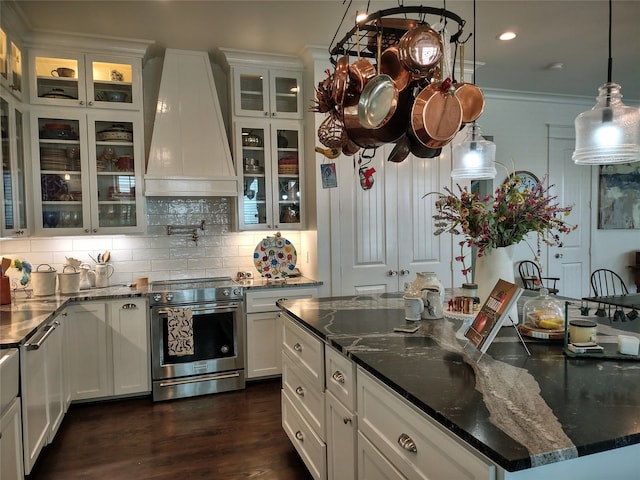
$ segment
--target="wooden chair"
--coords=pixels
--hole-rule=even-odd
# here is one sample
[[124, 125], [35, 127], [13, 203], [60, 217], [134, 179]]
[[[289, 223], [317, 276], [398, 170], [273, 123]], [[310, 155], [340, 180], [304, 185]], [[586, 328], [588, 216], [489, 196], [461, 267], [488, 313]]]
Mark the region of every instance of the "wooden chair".
[[[591, 286], [595, 296], [610, 296], [625, 295], [629, 293], [625, 283], [618, 274], [608, 269], [596, 269], [591, 275]], [[623, 309], [616, 307], [612, 317], [611, 310], [611, 305], [607, 305], [606, 311], [602, 304], [598, 304], [596, 311], [596, 316], [603, 317], [608, 316], [609, 320], [626, 320]], [[630, 320], [633, 317], [629, 316]]]
[[538, 291], [542, 288], [546, 288], [550, 294], [557, 294], [559, 291], [557, 287], [557, 283], [560, 279], [557, 277], [542, 277], [539, 267], [535, 262], [528, 260], [520, 261], [518, 268], [524, 289], [529, 290]]

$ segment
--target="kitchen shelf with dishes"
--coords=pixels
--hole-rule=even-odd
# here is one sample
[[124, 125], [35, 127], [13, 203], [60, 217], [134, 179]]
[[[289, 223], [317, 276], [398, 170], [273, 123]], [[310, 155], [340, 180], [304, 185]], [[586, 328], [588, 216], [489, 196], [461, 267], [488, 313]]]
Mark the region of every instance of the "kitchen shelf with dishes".
[[141, 129], [137, 114], [124, 112], [116, 113], [107, 112], [86, 114], [74, 109], [63, 116], [52, 116], [60, 113], [60, 109], [43, 109], [43, 113], [32, 113], [32, 125], [37, 125], [37, 133], [34, 137], [33, 150], [37, 155], [34, 166], [35, 174], [34, 187], [36, 192], [35, 217], [37, 234], [48, 234], [55, 228], [56, 234], [109, 233], [138, 232], [142, 230], [141, 213], [141, 198], [136, 195], [136, 186], [141, 180]]
[[114, 109], [123, 109], [140, 110], [142, 101], [141, 72], [140, 58], [135, 57], [105, 56], [90, 55], [79, 52], [52, 52], [32, 49], [30, 57], [30, 85], [32, 94], [31, 103], [35, 104]]
[[0, 85], [4, 86], [9, 92], [19, 100], [22, 100], [23, 90], [23, 58], [22, 49], [17, 38], [12, 37], [12, 32], [3, 25], [0, 29]]

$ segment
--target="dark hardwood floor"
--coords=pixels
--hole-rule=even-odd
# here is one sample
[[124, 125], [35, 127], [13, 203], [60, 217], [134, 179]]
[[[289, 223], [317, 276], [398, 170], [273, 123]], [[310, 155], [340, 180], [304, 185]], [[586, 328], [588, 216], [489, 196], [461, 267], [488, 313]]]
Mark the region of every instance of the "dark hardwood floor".
[[163, 402], [153, 403], [149, 397], [90, 404], [72, 404], [53, 443], [44, 449], [29, 479], [34, 480], [113, 479], [139, 480], [156, 479], [186, 480], [197, 479], [308, 480], [311, 476], [281, 427], [280, 398], [280, 379], [248, 383], [245, 390]]

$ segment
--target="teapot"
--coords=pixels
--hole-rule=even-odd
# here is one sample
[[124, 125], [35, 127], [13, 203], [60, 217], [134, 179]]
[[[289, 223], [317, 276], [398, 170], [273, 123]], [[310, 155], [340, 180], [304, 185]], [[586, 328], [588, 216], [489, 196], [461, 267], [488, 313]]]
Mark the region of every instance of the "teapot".
[[80, 277], [79, 290], [86, 290], [92, 288], [95, 284], [95, 273], [88, 264], [85, 263], [80, 265]]

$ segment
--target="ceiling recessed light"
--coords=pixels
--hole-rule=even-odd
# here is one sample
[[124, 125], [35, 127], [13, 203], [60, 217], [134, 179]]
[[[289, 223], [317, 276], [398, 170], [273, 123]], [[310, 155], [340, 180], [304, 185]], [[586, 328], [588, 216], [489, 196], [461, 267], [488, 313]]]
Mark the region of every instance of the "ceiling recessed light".
[[499, 35], [498, 39], [505, 41], [514, 39], [517, 36], [515, 32], [511, 31], [506, 31]]
[[547, 69], [552, 70], [559, 70], [564, 68], [564, 64], [561, 62], [552, 62], [554, 63], [550, 63], [547, 67]]

